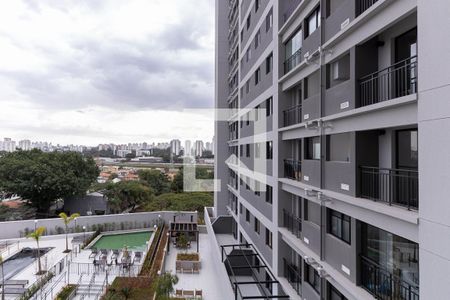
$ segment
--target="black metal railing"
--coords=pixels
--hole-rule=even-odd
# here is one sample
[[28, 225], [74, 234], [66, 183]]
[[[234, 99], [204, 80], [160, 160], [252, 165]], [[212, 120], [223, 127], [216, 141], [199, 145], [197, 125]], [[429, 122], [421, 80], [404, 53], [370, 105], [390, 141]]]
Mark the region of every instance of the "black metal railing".
[[398, 169], [371, 167], [364, 166], [360, 168], [360, 182], [361, 186], [360, 191], [360, 197], [385, 202], [390, 205], [394, 204], [404, 206], [410, 209], [418, 209], [419, 196], [418, 189], [418, 170]]
[[356, 16], [358, 16], [360, 15], [378, 1], [379, 0], [356, 0]]
[[296, 180], [300, 181], [301, 179], [301, 162], [297, 160], [289, 159], [285, 159], [284, 162], [284, 171], [285, 177]]
[[284, 127], [301, 123], [302, 115], [302, 106], [303, 105], [299, 104], [297, 105], [292, 107], [288, 109], [283, 111], [283, 113]]
[[298, 295], [302, 295], [302, 293], [301, 286], [302, 288], [301, 279], [301, 272], [300, 267], [293, 264], [287, 261], [287, 259], [283, 258], [283, 266], [284, 276], [288, 281], [293, 288], [294, 288]]
[[365, 106], [412, 94], [417, 93], [417, 56], [413, 56], [386, 68], [365, 76], [359, 80], [360, 98], [360, 107]]
[[361, 255], [360, 260], [360, 273], [361, 285], [368, 291], [378, 299], [383, 300], [419, 300], [419, 286], [414, 283], [406, 281], [402, 278], [393, 274], [371, 260]]
[[288, 229], [288, 230], [299, 238], [300, 238], [301, 233], [302, 229], [302, 222], [300, 218], [296, 216], [284, 209], [283, 210], [283, 227]]
[[301, 62], [302, 58], [301, 59], [302, 50], [301, 48], [298, 50], [288, 58], [285, 60], [284, 65], [284, 74], [286, 74], [290, 71]]

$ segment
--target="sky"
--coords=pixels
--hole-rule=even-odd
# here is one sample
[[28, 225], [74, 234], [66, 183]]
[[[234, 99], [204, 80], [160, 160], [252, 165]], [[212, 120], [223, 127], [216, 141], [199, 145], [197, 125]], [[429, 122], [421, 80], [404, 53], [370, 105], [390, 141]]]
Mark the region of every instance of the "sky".
[[64, 144], [94, 145], [110, 142], [116, 143], [166, 141], [174, 138], [211, 140], [213, 135], [214, 59], [214, 1], [208, 0], [16, 0], [0, 2], [0, 137], [10, 137], [16, 140], [27, 139]]

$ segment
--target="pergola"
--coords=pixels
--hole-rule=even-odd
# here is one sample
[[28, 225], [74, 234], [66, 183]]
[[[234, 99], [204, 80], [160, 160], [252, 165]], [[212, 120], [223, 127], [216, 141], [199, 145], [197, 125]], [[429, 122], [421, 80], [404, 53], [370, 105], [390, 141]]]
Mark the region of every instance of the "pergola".
[[198, 224], [195, 222], [178, 221], [174, 222], [170, 222], [169, 225], [169, 232], [168, 247], [168, 251], [170, 251], [170, 244], [173, 237], [177, 238], [178, 237], [183, 234], [187, 235], [189, 238], [194, 237], [196, 242], [197, 248], [197, 252], [199, 252], [199, 235]]

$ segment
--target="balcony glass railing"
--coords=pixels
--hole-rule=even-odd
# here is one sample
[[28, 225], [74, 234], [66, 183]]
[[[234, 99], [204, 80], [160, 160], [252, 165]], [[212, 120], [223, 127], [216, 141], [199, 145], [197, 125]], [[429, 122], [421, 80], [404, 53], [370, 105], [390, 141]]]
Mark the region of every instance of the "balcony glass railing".
[[300, 218], [296, 216], [284, 209], [283, 210], [283, 227], [286, 228], [292, 233], [299, 238], [300, 238], [301, 233], [302, 229], [302, 223]]
[[412, 94], [417, 93], [417, 56], [413, 56], [386, 68], [363, 77], [359, 81], [360, 103], [361, 107], [377, 103]]
[[284, 162], [284, 173], [286, 178], [292, 179], [300, 181], [301, 179], [301, 162], [297, 160], [289, 159], [285, 159]]
[[361, 256], [360, 263], [361, 285], [368, 291], [378, 299], [393, 300], [419, 300], [419, 286], [411, 282], [407, 281], [401, 277], [393, 274], [364, 256]]
[[288, 58], [285, 60], [284, 65], [284, 74], [286, 74], [290, 71], [301, 62], [302, 58], [301, 56], [302, 54], [302, 49], [300, 48], [293, 54]]
[[386, 202], [390, 205], [394, 204], [404, 206], [410, 209], [418, 209], [418, 194], [418, 170], [398, 169], [393, 169], [362, 166], [364, 167], [360, 167], [360, 181], [361, 185], [360, 192], [360, 197], [378, 201]]
[[356, 16], [358, 16], [368, 9], [379, 0], [356, 0]]
[[299, 295], [303, 294], [302, 293], [301, 286], [302, 288], [301, 281], [301, 271], [300, 267], [294, 264], [290, 263], [287, 259], [283, 258], [283, 266], [284, 276], [297, 293]]
[[293, 125], [301, 123], [302, 107], [302, 105], [300, 104], [283, 111], [283, 115], [284, 127]]

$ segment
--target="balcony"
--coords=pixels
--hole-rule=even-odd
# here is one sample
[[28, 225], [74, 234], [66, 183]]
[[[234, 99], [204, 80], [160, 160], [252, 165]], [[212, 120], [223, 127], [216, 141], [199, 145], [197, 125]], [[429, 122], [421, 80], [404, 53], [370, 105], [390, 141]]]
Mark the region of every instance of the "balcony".
[[303, 294], [302, 293], [301, 289], [302, 285], [301, 281], [301, 268], [289, 262], [288, 261], [287, 259], [283, 258], [283, 272], [284, 276], [292, 287], [297, 293], [299, 295]]
[[302, 56], [301, 58], [302, 53], [302, 49], [301, 48], [298, 50], [288, 58], [285, 60], [284, 65], [284, 74], [286, 74], [289, 72], [302, 61]]
[[393, 274], [364, 256], [360, 256], [360, 263], [361, 285], [368, 291], [378, 299], [395, 300], [419, 300], [419, 286], [402, 278], [401, 276], [397, 276]]
[[357, 0], [356, 3], [356, 16], [358, 16], [362, 14], [362, 13], [368, 9], [378, 1], [379, 0]]
[[301, 180], [301, 162], [297, 160], [289, 159], [285, 159], [284, 162], [284, 174], [286, 178], [293, 179], [299, 181]]
[[300, 238], [301, 233], [302, 229], [302, 223], [300, 218], [294, 215], [287, 211], [288, 210], [283, 209], [283, 227], [287, 229], [298, 238]]
[[366, 106], [400, 97], [417, 93], [417, 56], [413, 56], [386, 68], [365, 76], [359, 80], [360, 106]]
[[393, 169], [362, 166], [364, 167], [360, 167], [360, 185], [360, 197], [373, 200], [385, 202], [391, 205], [398, 205], [417, 210], [418, 208], [418, 170], [398, 169]]
[[284, 124], [283, 122], [284, 127], [293, 125], [301, 123], [302, 117], [302, 105], [300, 104], [295, 106], [294, 106], [284, 111], [283, 112], [283, 116]]

